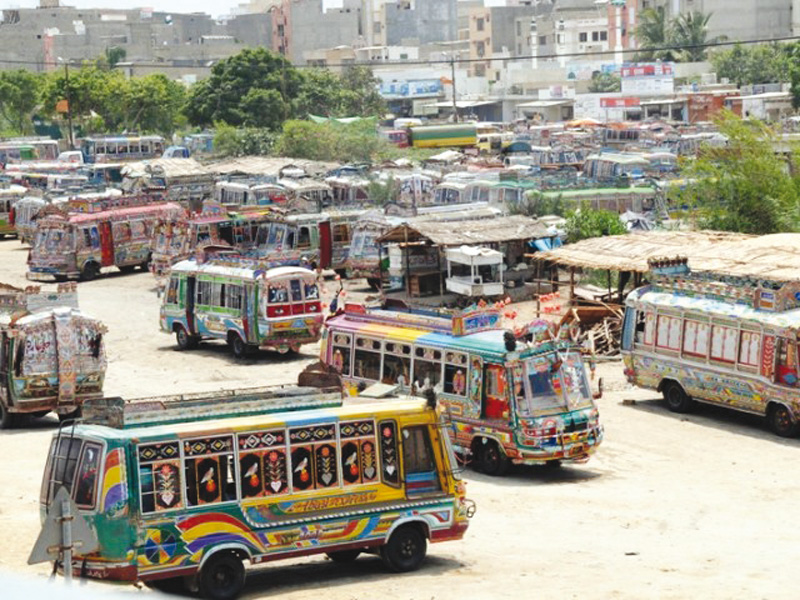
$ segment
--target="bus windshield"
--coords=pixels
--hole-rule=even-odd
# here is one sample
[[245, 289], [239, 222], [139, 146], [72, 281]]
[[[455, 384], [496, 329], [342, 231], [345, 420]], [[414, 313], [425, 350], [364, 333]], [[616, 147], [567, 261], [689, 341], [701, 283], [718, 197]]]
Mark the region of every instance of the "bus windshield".
[[94, 508], [97, 488], [98, 473], [102, 447], [98, 443], [86, 441], [77, 437], [61, 436], [53, 440], [51, 446], [47, 462], [41, 497], [42, 501], [47, 504], [52, 500], [59, 487], [65, 486], [79, 507], [89, 509]]
[[75, 251], [75, 243], [73, 229], [55, 228], [40, 228], [37, 232], [34, 244], [32, 250], [32, 254], [37, 255], [49, 255]]
[[592, 400], [584, 367], [579, 354], [574, 352], [563, 355], [550, 354], [528, 358], [524, 361], [525, 395], [518, 399], [518, 410], [522, 416], [534, 416], [553, 411], [574, 410], [592, 406]]

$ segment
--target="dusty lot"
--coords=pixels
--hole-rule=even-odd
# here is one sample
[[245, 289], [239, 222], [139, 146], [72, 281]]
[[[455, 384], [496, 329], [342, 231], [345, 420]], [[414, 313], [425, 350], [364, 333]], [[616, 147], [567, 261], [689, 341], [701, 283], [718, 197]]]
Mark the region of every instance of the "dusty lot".
[[[421, 571], [401, 576], [387, 574], [376, 557], [363, 557], [348, 567], [315, 558], [281, 562], [251, 572], [246, 598], [316, 599], [322, 587], [327, 600], [367, 599], [544, 598], [797, 598], [796, 566], [800, 547], [795, 527], [800, 496], [800, 440], [782, 440], [765, 431], [761, 420], [707, 407], [687, 417], [669, 414], [653, 392], [630, 389], [623, 381], [618, 361], [599, 366], [608, 391], [599, 404], [607, 436], [597, 455], [585, 464], [556, 470], [517, 468], [500, 480], [467, 471], [468, 491], [479, 507], [465, 540], [430, 546], [428, 560]], [[158, 332], [158, 301], [150, 274], [113, 274], [79, 286], [81, 308], [109, 325], [107, 393], [134, 396], [292, 382], [303, 367], [315, 358], [316, 348], [306, 345], [301, 356], [290, 359], [266, 352], [241, 364], [235, 361], [223, 344], [208, 344], [184, 354], [174, 350], [174, 339]], [[25, 561], [38, 532], [38, 492], [46, 448], [57, 421], [50, 416], [18, 431], [0, 432], [0, 582], [4, 573], [43, 578], [49, 573], [47, 565], [28, 567]], [[15, 240], [0, 241], [0, 282], [24, 285], [26, 250]], [[107, 589], [104, 584], [90, 584], [87, 589]], [[139, 594], [131, 586], [116, 590]]]

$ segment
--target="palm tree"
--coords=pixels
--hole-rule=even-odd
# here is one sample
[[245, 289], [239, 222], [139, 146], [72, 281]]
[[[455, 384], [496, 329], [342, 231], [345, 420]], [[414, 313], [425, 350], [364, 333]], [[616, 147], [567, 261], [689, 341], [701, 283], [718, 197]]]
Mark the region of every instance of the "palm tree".
[[666, 48], [673, 43], [673, 24], [667, 17], [663, 5], [658, 7], [646, 9], [641, 13], [635, 34], [641, 48], [636, 60], [650, 61], [655, 60], [675, 60], [675, 51]]
[[718, 36], [712, 39], [708, 39], [708, 24], [711, 14], [704, 14], [698, 10], [689, 13], [681, 14], [673, 23], [674, 45], [684, 47], [679, 52], [679, 57], [685, 62], [700, 62], [705, 60], [707, 56], [706, 44], [712, 44], [725, 39], [725, 36]]

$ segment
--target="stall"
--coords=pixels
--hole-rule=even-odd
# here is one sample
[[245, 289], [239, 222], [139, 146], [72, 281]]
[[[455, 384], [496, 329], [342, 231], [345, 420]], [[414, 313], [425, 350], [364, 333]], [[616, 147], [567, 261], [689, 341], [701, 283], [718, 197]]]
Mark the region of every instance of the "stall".
[[502, 253], [488, 248], [465, 245], [457, 248], [450, 248], [446, 249], [447, 270], [446, 289], [450, 292], [471, 297], [492, 296], [503, 294], [504, 257]]

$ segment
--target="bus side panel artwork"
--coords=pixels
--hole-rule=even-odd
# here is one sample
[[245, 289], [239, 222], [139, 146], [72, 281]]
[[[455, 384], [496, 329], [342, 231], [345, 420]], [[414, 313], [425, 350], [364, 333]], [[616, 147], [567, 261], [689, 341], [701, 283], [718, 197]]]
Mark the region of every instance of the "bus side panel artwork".
[[319, 225], [320, 268], [326, 269], [331, 266], [332, 256], [332, 248], [331, 225], [330, 221], [323, 221]]
[[114, 250], [112, 236], [112, 229], [110, 221], [104, 221], [98, 224], [100, 236], [101, 256], [101, 262], [102, 266], [110, 266], [114, 264]]

